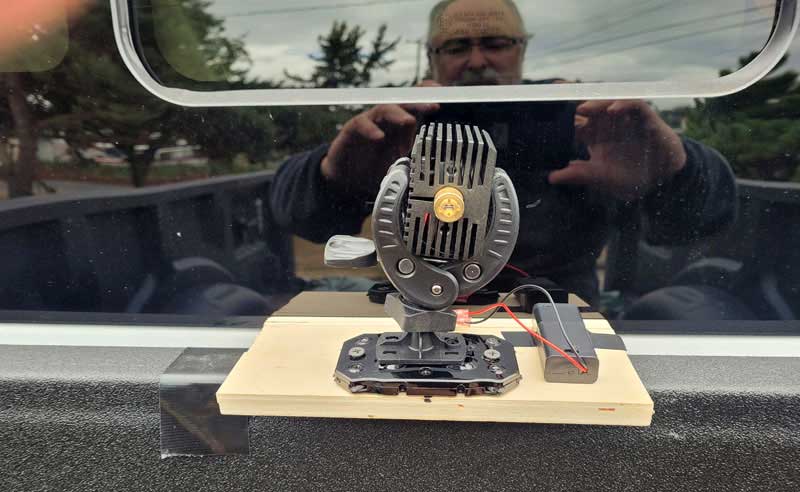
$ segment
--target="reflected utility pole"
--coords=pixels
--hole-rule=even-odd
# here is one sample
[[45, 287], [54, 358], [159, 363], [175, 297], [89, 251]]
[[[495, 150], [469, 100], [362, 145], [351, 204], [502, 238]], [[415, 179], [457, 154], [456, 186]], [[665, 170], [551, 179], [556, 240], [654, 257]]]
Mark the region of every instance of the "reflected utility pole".
[[424, 44], [424, 40], [420, 37], [419, 39], [406, 41], [407, 44], [417, 44], [416, 58], [415, 77], [413, 83], [415, 85], [419, 83], [420, 81], [421, 60], [422, 48]]

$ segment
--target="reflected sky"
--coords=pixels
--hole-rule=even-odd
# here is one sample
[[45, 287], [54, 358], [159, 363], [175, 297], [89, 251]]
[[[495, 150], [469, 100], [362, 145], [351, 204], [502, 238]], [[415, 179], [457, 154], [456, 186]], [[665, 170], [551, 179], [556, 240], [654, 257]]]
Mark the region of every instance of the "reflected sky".
[[[525, 79], [557, 78], [588, 81], [644, 81], [706, 78], [715, 76], [721, 68], [735, 68], [738, 57], [760, 48], [767, 39], [775, 5], [775, 0], [609, 0], [590, 2], [583, 0], [562, 0], [558, 1], [520, 0], [517, 4], [525, 21], [527, 30], [534, 36], [528, 47], [524, 70]], [[310, 74], [315, 63], [312, 57], [319, 52], [317, 37], [328, 31], [335, 20], [346, 20], [352, 25], [360, 25], [367, 31], [366, 40], [372, 39], [380, 24], [387, 23], [389, 38], [402, 38], [393, 56], [396, 61], [389, 71], [377, 73], [374, 79], [376, 85], [407, 82], [427, 68], [424, 50], [418, 64], [418, 45], [426, 37], [428, 12], [437, 0], [211, 0], [208, 11], [225, 20], [228, 35], [243, 36], [252, 60], [252, 74], [267, 79], [284, 79], [284, 69], [303, 76]]]

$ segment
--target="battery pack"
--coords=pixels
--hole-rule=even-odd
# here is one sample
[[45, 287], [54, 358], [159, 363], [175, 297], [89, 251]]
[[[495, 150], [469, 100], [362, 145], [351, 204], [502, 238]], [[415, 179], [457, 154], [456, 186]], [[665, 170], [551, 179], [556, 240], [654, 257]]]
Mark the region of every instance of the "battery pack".
[[[587, 384], [593, 383], [597, 380], [599, 371], [599, 362], [591, 336], [587, 330], [577, 307], [571, 304], [563, 303], [556, 303], [557, 309], [564, 326], [563, 333], [552, 304], [548, 303], [539, 303], [534, 306], [533, 311], [541, 335], [556, 346], [572, 357], [580, 355], [588, 371], [584, 374], [568, 360], [548, 345], [539, 344], [539, 348], [544, 371], [544, 377], [547, 382]], [[578, 354], [574, 353], [564, 334], [565, 331]]]

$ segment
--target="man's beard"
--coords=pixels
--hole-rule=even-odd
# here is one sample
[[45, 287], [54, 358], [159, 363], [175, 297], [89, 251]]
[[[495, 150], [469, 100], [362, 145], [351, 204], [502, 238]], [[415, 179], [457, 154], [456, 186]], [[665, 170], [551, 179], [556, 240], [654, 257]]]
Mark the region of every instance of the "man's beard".
[[496, 70], [490, 67], [479, 70], [464, 70], [458, 79], [453, 81], [452, 85], [462, 86], [473, 85], [502, 85], [519, 84], [518, 78], [510, 74], [502, 74]]
[[503, 81], [504, 77], [497, 71], [489, 67], [478, 70], [465, 70], [457, 80], [453, 81], [453, 85], [458, 86], [498, 85], [502, 85], [507, 83]]

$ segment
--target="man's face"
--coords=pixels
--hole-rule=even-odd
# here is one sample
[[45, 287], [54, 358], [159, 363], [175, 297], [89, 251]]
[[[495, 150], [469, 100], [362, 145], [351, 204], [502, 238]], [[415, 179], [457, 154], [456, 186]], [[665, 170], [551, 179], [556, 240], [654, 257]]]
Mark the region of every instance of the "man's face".
[[516, 84], [521, 83], [522, 73], [522, 65], [525, 49], [525, 33], [520, 21], [513, 11], [503, 0], [456, 0], [447, 7], [439, 19], [438, 25], [433, 27], [433, 35], [430, 41], [429, 54], [433, 78], [442, 85], [483, 85]]

